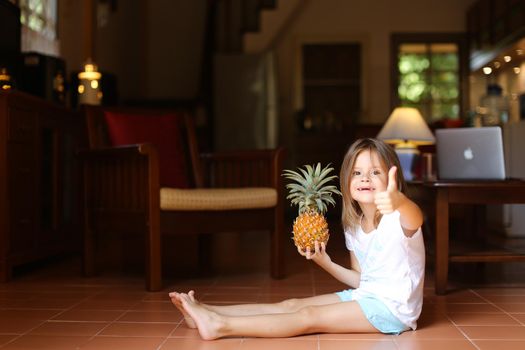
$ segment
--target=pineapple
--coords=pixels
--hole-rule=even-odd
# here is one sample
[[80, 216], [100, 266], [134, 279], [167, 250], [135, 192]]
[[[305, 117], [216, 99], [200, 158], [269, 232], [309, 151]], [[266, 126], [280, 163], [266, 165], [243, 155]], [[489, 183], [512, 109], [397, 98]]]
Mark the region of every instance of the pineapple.
[[334, 175], [328, 176], [334, 169], [329, 165], [322, 169], [319, 162], [316, 166], [310, 165], [305, 165], [304, 168], [297, 168], [301, 173], [290, 170], [284, 170], [283, 176], [295, 182], [285, 185], [289, 192], [287, 199], [291, 200], [291, 205], [298, 205], [298, 210], [299, 214], [296, 218], [293, 225], [293, 239], [296, 246], [303, 251], [309, 249], [314, 252], [315, 246], [315, 241], [327, 243], [329, 236], [328, 225], [324, 216], [329, 204], [335, 205], [335, 201], [332, 196], [336, 194], [342, 195], [335, 185], [328, 185], [329, 182], [338, 177]]

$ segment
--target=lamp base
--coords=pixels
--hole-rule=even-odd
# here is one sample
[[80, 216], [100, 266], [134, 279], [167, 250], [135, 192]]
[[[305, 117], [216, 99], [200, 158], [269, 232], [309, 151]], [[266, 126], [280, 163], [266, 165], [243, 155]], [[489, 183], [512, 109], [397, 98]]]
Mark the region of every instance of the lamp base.
[[396, 148], [395, 150], [398, 156], [405, 180], [410, 181], [414, 180], [415, 178], [413, 171], [415, 165], [419, 156], [419, 151], [415, 148]]

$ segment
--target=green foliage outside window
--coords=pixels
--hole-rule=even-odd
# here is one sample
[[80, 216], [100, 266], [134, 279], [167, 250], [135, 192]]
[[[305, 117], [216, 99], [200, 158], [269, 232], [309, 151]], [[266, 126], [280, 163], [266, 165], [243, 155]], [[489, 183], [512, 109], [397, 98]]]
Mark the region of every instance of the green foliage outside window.
[[428, 121], [433, 121], [445, 118], [454, 119], [458, 119], [460, 114], [459, 101], [459, 60], [457, 52], [436, 52], [432, 50], [432, 46], [427, 44], [421, 44], [425, 48], [416, 53], [401, 51], [398, 57], [399, 83], [398, 92], [402, 106], [413, 107], [418, 108]]
[[52, 40], [56, 38], [56, 18], [57, 0], [19, 0], [19, 4], [21, 11], [21, 15], [20, 19], [22, 24], [28, 27], [32, 30], [42, 34]]

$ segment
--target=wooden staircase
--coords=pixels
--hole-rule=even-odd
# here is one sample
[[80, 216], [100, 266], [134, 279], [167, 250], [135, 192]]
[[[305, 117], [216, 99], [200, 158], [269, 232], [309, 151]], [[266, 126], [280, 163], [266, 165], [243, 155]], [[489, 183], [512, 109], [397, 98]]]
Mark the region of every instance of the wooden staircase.
[[277, 0], [223, 0], [216, 3], [215, 32], [215, 52], [226, 53], [260, 53], [270, 50], [283, 32], [285, 30], [308, 1], [306, 0], [287, 0], [278, 2]]

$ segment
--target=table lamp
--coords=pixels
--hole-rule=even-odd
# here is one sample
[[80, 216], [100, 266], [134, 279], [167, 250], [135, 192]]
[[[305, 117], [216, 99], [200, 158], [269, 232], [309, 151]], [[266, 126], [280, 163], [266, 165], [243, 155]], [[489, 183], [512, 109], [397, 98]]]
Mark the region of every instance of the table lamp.
[[409, 181], [414, 179], [413, 168], [419, 155], [418, 145], [433, 144], [435, 140], [434, 136], [423, 118], [417, 109], [406, 107], [398, 107], [393, 111], [377, 136], [377, 138], [383, 140], [388, 143], [395, 145], [395, 150], [398, 155], [403, 172], [405, 180]]
[[0, 70], [0, 90], [10, 90], [13, 86], [12, 79], [7, 69], [8, 68], [1, 67]]
[[89, 59], [88, 59], [84, 66], [84, 70], [78, 74], [79, 82], [77, 89], [79, 96], [79, 103], [81, 104], [100, 105], [102, 101], [102, 92], [100, 86], [100, 81], [103, 75], [98, 71], [98, 67]]

